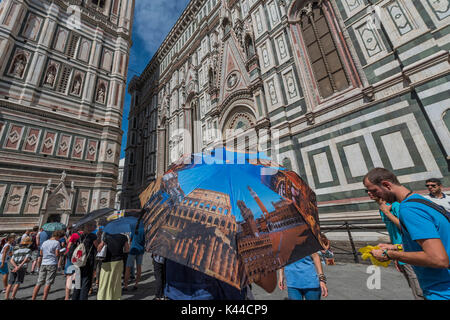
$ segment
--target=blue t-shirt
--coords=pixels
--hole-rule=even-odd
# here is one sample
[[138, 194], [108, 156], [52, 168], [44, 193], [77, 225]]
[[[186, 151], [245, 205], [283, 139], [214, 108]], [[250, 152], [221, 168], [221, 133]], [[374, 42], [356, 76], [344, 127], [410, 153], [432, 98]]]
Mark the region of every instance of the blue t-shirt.
[[[402, 239], [405, 252], [416, 252], [423, 251], [422, 247], [415, 240], [428, 239], [440, 239], [449, 257], [450, 255], [450, 224], [446, 218], [439, 212], [424, 204], [413, 202], [407, 202], [403, 201], [400, 205], [400, 220], [403, 226], [407, 229], [403, 230]], [[425, 298], [435, 300], [450, 299], [450, 269], [442, 269], [425, 267], [413, 266], [424, 294]], [[420, 195], [414, 194], [406, 199], [419, 198], [426, 199]]]
[[51, 238], [51, 234], [50, 233], [46, 231], [43, 231], [39, 233], [39, 240], [40, 242], [39, 249], [41, 249], [43, 243], [47, 240]]
[[230, 285], [215, 278], [209, 276], [203, 273], [187, 267], [170, 260], [166, 259], [166, 277], [165, 296], [172, 300], [244, 300], [246, 295], [246, 290], [244, 289], [241, 291]]
[[318, 277], [314, 262], [311, 256], [307, 256], [299, 260], [286, 266], [284, 270], [285, 275], [286, 279], [286, 286], [299, 289], [308, 289], [319, 288], [320, 286]]
[[144, 248], [145, 242], [145, 231], [143, 227], [138, 229], [138, 233], [137, 235], [133, 232], [131, 245], [130, 250], [130, 254], [135, 255], [143, 254], [145, 252]]
[[[382, 220], [385, 224], [389, 234], [391, 241], [392, 244], [402, 244], [402, 238], [401, 233], [397, 226], [380, 210], [379, 211]], [[391, 212], [395, 217], [399, 218], [400, 203], [396, 202], [392, 202]], [[390, 203], [386, 203], [387, 206]]]

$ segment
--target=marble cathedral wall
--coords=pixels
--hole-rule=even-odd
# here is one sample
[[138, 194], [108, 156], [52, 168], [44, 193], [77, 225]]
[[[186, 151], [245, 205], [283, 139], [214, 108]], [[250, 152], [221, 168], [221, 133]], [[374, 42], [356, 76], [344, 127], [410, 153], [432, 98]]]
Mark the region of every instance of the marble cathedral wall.
[[127, 147], [124, 206], [139, 206], [136, 195], [183, 153], [205, 151], [234, 137], [225, 135], [232, 128], [236, 135], [248, 135], [247, 147], [253, 149], [262, 140], [270, 141], [268, 151], [283, 165], [299, 173], [316, 192], [322, 224], [338, 225], [346, 222], [383, 227], [378, 212], [367, 196], [361, 181], [366, 171], [378, 166], [390, 169], [408, 186], [421, 193], [425, 193], [424, 180], [433, 177], [441, 178], [447, 191], [450, 185], [449, 170], [450, 148], [449, 93], [450, 1], [356, 0], [313, 1], [309, 0], [261, 0], [221, 1], [208, 0], [190, 2], [178, 21], [140, 77], [134, 78], [128, 90], [133, 96]]
[[[70, 211], [72, 221], [79, 219], [82, 215], [97, 208], [113, 206], [118, 173], [118, 166], [122, 133], [121, 128], [123, 105], [126, 86], [127, 66], [131, 42], [131, 30], [134, 2], [125, 0], [95, 1], [91, 0], [73, 1], [2, 0], [0, 6], [0, 230], [11, 230], [28, 228], [38, 224], [40, 215], [45, 207], [45, 192], [54, 188], [63, 172], [67, 173], [66, 186], [70, 190], [70, 183], [74, 184], [75, 196]], [[54, 214], [58, 215], [60, 208], [55, 208]]]

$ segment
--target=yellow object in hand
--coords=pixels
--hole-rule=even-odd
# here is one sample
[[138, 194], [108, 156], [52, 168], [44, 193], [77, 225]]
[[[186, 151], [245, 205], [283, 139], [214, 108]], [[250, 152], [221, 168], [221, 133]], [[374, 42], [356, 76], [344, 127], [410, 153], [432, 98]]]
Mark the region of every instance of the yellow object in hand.
[[369, 257], [373, 265], [378, 266], [388, 267], [389, 263], [390, 265], [391, 260], [385, 261], [383, 261], [383, 262], [376, 259], [370, 252], [373, 250], [380, 250], [382, 249], [378, 246], [370, 246], [370, 245], [359, 249], [358, 251], [362, 254], [362, 258], [363, 260], [367, 260]]

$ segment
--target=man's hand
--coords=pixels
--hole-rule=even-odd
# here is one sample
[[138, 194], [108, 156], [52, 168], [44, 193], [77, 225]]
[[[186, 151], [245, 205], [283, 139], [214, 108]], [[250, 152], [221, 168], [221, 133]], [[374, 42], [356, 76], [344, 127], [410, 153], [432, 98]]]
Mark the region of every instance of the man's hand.
[[379, 203], [380, 210], [384, 213], [387, 214], [385, 213], [391, 214], [392, 205], [387, 205], [385, 201], [383, 200], [382, 199]]
[[327, 297], [328, 295], [328, 290], [325, 282], [320, 281], [320, 285], [321, 291], [323, 297]]
[[374, 258], [381, 262], [384, 262], [390, 260], [385, 256], [383, 255], [383, 251], [385, 250], [373, 250], [370, 252], [374, 257]]
[[397, 246], [396, 245], [388, 244], [381, 243], [377, 245], [380, 249], [385, 250], [385, 249], [390, 250], [398, 250]]

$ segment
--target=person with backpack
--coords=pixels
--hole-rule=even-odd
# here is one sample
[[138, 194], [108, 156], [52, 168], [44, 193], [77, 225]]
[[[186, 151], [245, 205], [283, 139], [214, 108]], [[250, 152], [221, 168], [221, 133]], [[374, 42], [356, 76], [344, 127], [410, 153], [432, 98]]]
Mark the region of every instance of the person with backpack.
[[[402, 245], [401, 228], [399, 217], [400, 203], [397, 202], [389, 203], [371, 194], [371, 192], [367, 192], [370, 199], [375, 201], [379, 207], [379, 212], [382, 220], [385, 224], [392, 244], [397, 245]], [[414, 271], [412, 266], [399, 261], [395, 261], [395, 265], [397, 270], [402, 273], [411, 289], [413, 296], [415, 300], [424, 300], [423, 293], [416, 275]]]
[[34, 274], [37, 266], [39, 255], [39, 250], [37, 242], [37, 237], [39, 229], [39, 228], [40, 227], [36, 226], [32, 229], [31, 236], [31, 241], [32, 243], [29, 248], [31, 251], [31, 259], [32, 263], [31, 268], [31, 274]]
[[20, 246], [14, 249], [10, 262], [11, 263], [9, 277], [8, 286], [6, 290], [5, 297], [5, 301], [10, 299], [11, 288], [12, 289], [11, 300], [15, 300], [16, 295], [20, 285], [23, 283], [28, 265], [31, 258], [31, 252], [30, 248], [32, 241], [30, 236], [26, 236], [21, 238]]
[[65, 296], [65, 300], [70, 300], [70, 294], [72, 283], [75, 279], [73, 267], [70, 267], [73, 265], [71, 259], [76, 247], [80, 244], [80, 239], [82, 231], [77, 232], [71, 228], [68, 237], [67, 246], [64, 252], [64, 256], [66, 261], [65, 263], [64, 274], [66, 277]]
[[15, 238], [15, 234], [9, 234], [6, 238], [6, 242], [3, 246], [0, 253], [0, 274], [2, 274], [3, 287], [4, 287], [2, 293], [6, 293], [6, 289], [8, 285], [8, 273], [9, 275], [8, 261], [11, 256], [13, 252], [13, 245]]
[[72, 300], [88, 300], [89, 292], [92, 285], [93, 276], [95, 260], [95, 257], [97, 253], [98, 242], [97, 237], [93, 232], [96, 228], [96, 223], [94, 220], [83, 225], [82, 228], [83, 232], [80, 239], [80, 244], [76, 248], [72, 255], [72, 259], [71, 260], [74, 265], [80, 268], [80, 282], [81, 286], [80, 289], [75, 288], [72, 295]]
[[53, 232], [52, 237], [44, 242], [41, 246], [40, 254], [42, 257], [42, 262], [40, 267], [39, 272], [37, 283], [33, 291], [32, 300], [36, 300], [36, 298], [40, 290], [41, 286], [45, 283], [43, 298], [43, 300], [47, 300], [48, 295], [52, 285], [54, 282], [56, 275], [58, 260], [60, 253], [60, 244], [59, 239], [64, 236], [65, 232], [62, 230], [58, 230]]
[[143, 227], [138, 229], [137, 233], [133, 234], [131, 242], [130, 252], [128, 254], [126, 265], [124, 280], [124, 286], [123, 291], [127, 291], [132, 267], [134, 266], [134, 263], [136, 263], [136, 271], [135, 285], [133, 286], [133, 290], [137, 290], [139, 282], [141, 277], [142, 269], [143, 256], [145, 251], [144, 249], [145, 243], [145, 232]]
[[123, 234], [110, 234], [104, 233], [104, 238], [97, 249], [100, 251], [106, 246], [106, 255], [102, 262], [101, 270], [100, 274], [99, 287], [97, 295], [97, 300], [120, 300], [122, 293], [121, 277], [123, 272], [124, 266], [123, 262], [124, 254], [129, 252], [130, 246], [128, 236]]
[[366, 190], [376, 197], [380, 198], [389, 203], [400, 202], [400, 211], [399, 218], [401, 229], [403, 246], [387, 244], [379, 244], [380, 250], [372, 250], [371, 254], [379, 261], [397, 260], [412, 265], [417, 276], [425, 298], [429, 300], [450, 300], [450, 263], [449, 259], [450, 253], [450, 215], [444, 208], [436, 205], [419, 194], [415, 194], [400, 183], [393, 173], [383, 168], [374, 168], [366, 174], [363, 180]]

